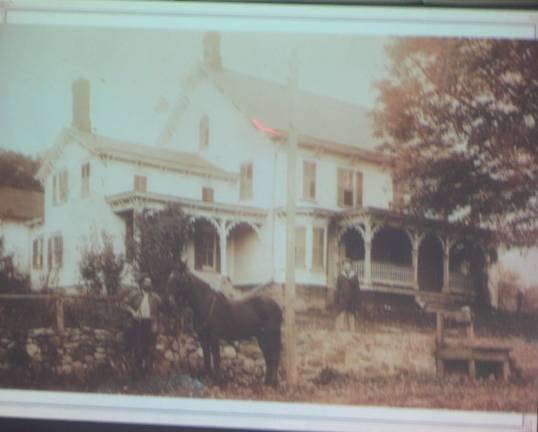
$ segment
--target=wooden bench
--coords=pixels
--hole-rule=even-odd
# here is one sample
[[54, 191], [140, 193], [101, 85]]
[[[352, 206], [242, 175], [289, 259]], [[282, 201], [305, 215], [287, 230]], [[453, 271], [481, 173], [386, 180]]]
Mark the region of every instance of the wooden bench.
[[[473, 322], [470, 309], [467, 306], [457, 311], [438, 311], [436, 314], [437, 325], [436, 338], [436, 364], [438, 377], [443, 377], [445, 370], [445, 362], [450, 361], [462, 361], [467, 362], [469, 375], [472, 381], [476, 381], [476, 366], [477, 362], [484, 362], [496, 364], [502, 367], [502, 372], [503, 378], [506, 382], [510, 376], [510, 356], [511, 348], [504, 346], [493, 346], [482, 343], [475, 339]], [[449, 332], [457, 329], [448, 329], [447, 323], [451, 322], [455, 323], [464, 330], [464, 336], [460, 335], [457, 339], [448, 341], [446, 337]]]

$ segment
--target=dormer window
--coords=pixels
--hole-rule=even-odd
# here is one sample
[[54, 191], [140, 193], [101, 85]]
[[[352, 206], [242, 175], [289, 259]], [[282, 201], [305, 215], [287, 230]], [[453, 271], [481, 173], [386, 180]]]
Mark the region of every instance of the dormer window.
[[85, 198], [89, 196], [90, 188], [90, 166], [89, 162], [84, 164], [81, 167], [81, 198]]
[[147, 192], [147, 177], [139, 175], [135, 175], [134, 178], [134, 190], [137, 192]]
[[199, 146], [200, 150], [203, 150], [208, 149], [209, 145], [209, 120], [207, 115], [205, 115], [201, 118], [199, 126]]
[[203, 187], [202, 190], [202, 201], [204, 202], [213, 203], [214, 201], [214, 192], [213, 188], [205, 187]]

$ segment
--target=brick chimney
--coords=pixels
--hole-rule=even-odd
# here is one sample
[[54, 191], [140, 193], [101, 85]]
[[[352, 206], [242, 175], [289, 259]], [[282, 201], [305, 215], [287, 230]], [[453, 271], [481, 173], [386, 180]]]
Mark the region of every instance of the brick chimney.
[[220, 50], [220, 34], [217, 32], [209, 32], [204, 35], [203, 46], [203, 59], [204, 63], [209, 69], [218, 70], [222, 70], [222, 64]]
[[90, 84], [88, 80], [84, 79], [80, 79], [73, 82], [72, 87], [72, 127], [85, 132], [91, 132], [90, 105]]

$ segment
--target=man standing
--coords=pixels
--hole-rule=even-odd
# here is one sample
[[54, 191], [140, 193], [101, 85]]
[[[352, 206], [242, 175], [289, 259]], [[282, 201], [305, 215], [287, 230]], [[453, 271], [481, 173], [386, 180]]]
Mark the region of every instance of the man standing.
[[157, 307], [161, 302], [160, 297], [156, 294], [152, 292], [152, 284], [151, 279], [148, 275], [144, 274], [138, 279], [138, 289], [131, 290], [124, 296], [124, 307], [131, 315], [133, 319], [133, 323], [127, 334], [127, 343], [131, 348], [135, 358], [136, 365], [139, 369], [140, 374], [144, 375], [150, 370], [155, 341], [155, 334], [157, 330]]
[[345, 259], [342, 270], [337, 279], [336, 294], [336, 301], [337, 313], [336, 324], [337, 328], [343, 328], [347, 330], [352, 330], [356, 328], [356, 318], [357, 320], [360, 304], [360, 289], [358, 275], [353, 271], [350, 259]]

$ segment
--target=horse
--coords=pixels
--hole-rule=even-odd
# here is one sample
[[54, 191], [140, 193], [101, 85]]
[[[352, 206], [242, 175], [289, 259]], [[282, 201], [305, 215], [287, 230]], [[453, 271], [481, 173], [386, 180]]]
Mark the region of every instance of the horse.
[[183, 274], [177, 270], [173, 270], [168, 279], [168, 291], [176, 301], [184, 300], [193, 311], [194, 328], [203, 351], [204, 366], [207, 374], [211, 376], [211, 359], [213, 359], [214, 373], [215, 380], [220, 383], [220, 341], [232, 342], [256, 338], [265, 360], [265, 385], [277, 386], [278, 370], [280, 361], [282, 312], [280, 307], [273, 299], [261, 296], [250, 296], [244, 299], [235, 301], [229, 300], [221, 293], [215, 291], [205, 282], [191, 273]]

